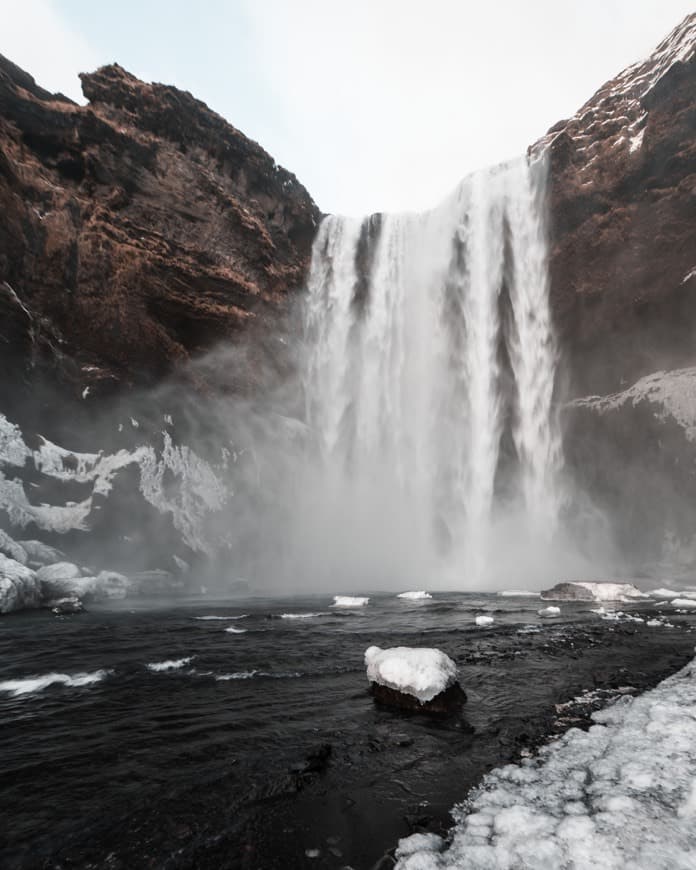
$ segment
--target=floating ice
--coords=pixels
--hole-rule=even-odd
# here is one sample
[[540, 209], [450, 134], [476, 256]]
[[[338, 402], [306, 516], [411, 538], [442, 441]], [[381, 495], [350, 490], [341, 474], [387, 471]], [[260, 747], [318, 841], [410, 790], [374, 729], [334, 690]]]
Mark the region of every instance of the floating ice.
[[676, 608], [685, 609], [696, 608], [696, 600], [691, 598], [676, 598], [670, 602], [672, 607]]
[[368, 680], [415, 697], [422, 703], [429, 701], [454, 683], [457, 678], [457, 667], [453, 660], [440, 650], [431, 648], [419, 648], [399, 647], [384, 649], [372, 645], [365, 651], [365, 661]]
[[156, 672], [161, 672], [180, 669], [180, 668], [184, 667], [192, 661], [193, 656], [190, 656], [175, 660], [168, 660], [146, 664], [149, 671]]
[[696, 865], [696, 754], [692, 751], [696, 741], [696, 660], [651, 691], [634, 699], [627, 696], [591, 716], [595, 723], [587, 732], [574, 728], [541, 750], [537, 757], [493, 770], [454, 812], [456, 823], [448, 848], [440, 854], [441, 843], [431, 840], [422, 844], [411, 837], [399, 842], [397, 870], [522, 870], [526, 868], [565, 868], [579, 870], [692, 870]]
[[233, 627], [229, 627], [225, 629], [226, 634], [227, 633], [236, 634], [246, 633], [248, 629], [242, 629]]
[[494, 622], [494, 618], [489, 616], [484, 615], [480, 615], [475, 617], [475, 624], [480, 627], [486, 627], [492, 625]]
[[369, 601], [369, 597], [358, 597], [344, 596], [336, 595], [333, 599], [332, 607], [344, 607], [349, 608], [366, 606]]
[[408, 591], [400, 593], [395, 597], [402, 599], [412, 600], [431, 599], [432, 595], [426, 591], [422, 590], [417, 591]]
[[15, 696], [19, 696], [40, 691], [51, 685], [59, 684], [71, 687], [83, 687], [100, 681], [110, 674], [110, 670], [101, 669], [93, 672], [84, 672], [72, 674], [58, 673], [52, 673], [20, 679], [13, 679], [0, 682], [0, 691], [8, 692]]
[[559, 607], [555, 606], [549, 606], [538, 611], [538, 615], [542, 617], [554, 617], [560, 615], [561, 611]]

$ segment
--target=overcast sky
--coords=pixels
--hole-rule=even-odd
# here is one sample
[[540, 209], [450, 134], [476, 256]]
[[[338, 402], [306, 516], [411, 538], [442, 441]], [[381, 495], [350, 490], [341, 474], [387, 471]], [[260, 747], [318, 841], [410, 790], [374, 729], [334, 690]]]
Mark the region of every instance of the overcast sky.
[[468, 171], [519, 154], [555, 122], [574, 113], [603, 82], [634, 61], [642, 59], [693, 7], [693, 0], [585, 0], [581, 3], [545, 0], [470, 2], [463, 0], [217, 0], [123, 0], [107, 3], [90, 0], [1, 0], [0, 52], [28, 70], [42, 86], [82, 100], [77, 73], [115, 60], [141, 78], [174, 84], [192, 92], [266, 149], [303, 182], [323, 210], [356, 214], [380, 210], [420, 209], [435, 204]]

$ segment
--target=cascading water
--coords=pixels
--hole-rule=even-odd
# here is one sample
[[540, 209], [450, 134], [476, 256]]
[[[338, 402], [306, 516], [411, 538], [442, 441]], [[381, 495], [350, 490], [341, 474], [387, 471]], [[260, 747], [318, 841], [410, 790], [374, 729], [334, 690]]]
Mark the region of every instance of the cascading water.
[[420, 215], [376, 215], [362, 221], [332, 216], [323, 221], [314, 245], [306, 315], [307, 363], [304, 382], [308, 422], [318, 435], [321, 452], [322, 505], [315, 505], [330, 525], [330, 514], [351, 541], [351, 562], [357, 553], [374, 580], [383, 579], [391, 566], [447, 576], [449, 584], [471, 587], [485, 582], [498, 548], [509, 542], [511, 528], [533, 548], [550, 540], [559, 511], [560, 438], [553, 403], [556, 355], [548, 303], [547, 252], [543, 208], [546, 171], [543, 161], [520, 160], [469, 176], [440, 207]]

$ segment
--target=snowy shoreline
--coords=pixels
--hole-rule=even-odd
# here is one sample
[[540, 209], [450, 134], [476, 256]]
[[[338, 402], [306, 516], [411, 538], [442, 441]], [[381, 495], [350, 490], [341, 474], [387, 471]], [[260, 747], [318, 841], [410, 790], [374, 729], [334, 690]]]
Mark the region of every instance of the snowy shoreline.
[[593, 724], [587, 732], [573, 727], [530, 758], [492, 770], [452, 812], [456, 823], [448, 843], [434, 834], [416, 834], [401, 840], [396, 850], [397, 870], [510, 870], [514, 868], [553, 867], [649, 870], [685, 870], [696, 867], [696, 758], [692, 750], [696, 742], [696, 659], [637, 698], [625, 696], [592, 715]]

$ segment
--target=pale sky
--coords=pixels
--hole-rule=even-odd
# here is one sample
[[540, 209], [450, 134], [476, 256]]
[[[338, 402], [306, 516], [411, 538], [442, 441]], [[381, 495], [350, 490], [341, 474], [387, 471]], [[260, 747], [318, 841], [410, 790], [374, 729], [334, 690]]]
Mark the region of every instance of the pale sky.
[[435, 204], [468, 172], [519, 154], [555, 122], [574, 113], [600, 85], [630, 63], [642, 59], [693, 7], [693, 0], [589, 0], [578, 2], [502, 0], [348, 0], [122, 0], [110, 3], [87, 0], [0, 0], [0, 52], [30, 72], [42, 86], [82, 101], [77, 73], [115, 61], [141, 78], [173, 84], [190, 91], [265, 148], [300, 179], [324, 211], [360, 214], [381, 210], [423, 209]]

